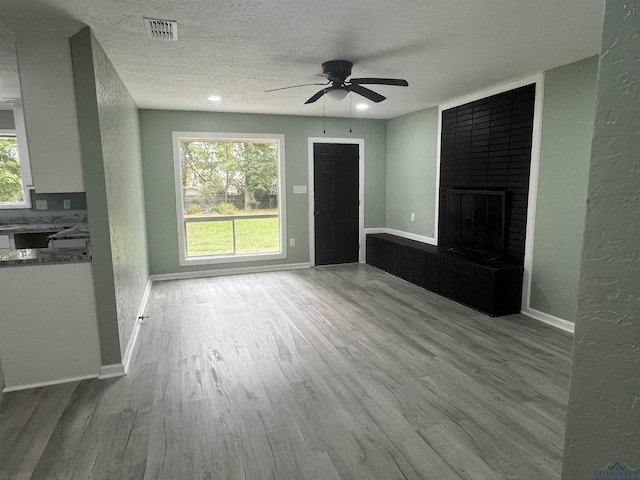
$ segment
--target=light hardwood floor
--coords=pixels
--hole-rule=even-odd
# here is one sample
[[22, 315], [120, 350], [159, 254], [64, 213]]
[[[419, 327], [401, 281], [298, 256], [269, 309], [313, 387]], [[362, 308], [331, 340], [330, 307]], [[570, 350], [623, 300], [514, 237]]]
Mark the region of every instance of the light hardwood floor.
[[519, 315], [493, 319], [366, 265], [346, 265], [305, 270], [162, 282], [154, 284], [136, 360], [127, 378], [88, 381], [0, 395], [0, 478], [33, 479], [330, 479], [545, 480], [559, 479], [572, 338]]

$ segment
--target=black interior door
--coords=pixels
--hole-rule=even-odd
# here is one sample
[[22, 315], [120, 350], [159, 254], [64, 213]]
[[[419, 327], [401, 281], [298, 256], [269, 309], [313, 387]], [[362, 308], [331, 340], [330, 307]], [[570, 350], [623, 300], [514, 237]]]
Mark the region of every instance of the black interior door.
[[314, 195], [315, 239], [315, 265], [322, 265], [359, 262], [359, 146], [354, 144], [314, 144]]

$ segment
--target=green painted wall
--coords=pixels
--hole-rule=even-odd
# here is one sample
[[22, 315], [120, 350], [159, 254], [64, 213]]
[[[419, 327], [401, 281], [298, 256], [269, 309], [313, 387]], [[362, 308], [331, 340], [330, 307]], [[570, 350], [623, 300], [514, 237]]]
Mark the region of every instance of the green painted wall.
[[97, 97], [91, 34], [89, 28], [84, 28], [70, 39], [71, 50], [82, 156], [92, 249], [92, 268], [96, 298], [96, 305], [101, 352], [102, 365], [118, 364], [121, 360], [121, 352], [119, 339], [110, 235], [106, 185]]
[[0, 110], [0, 129], [4, 129], [13, 130], [15, 129], [15, 124], [13, 112], [12, 110]]
[[101, 138], [112, 261], [119, 334], [121, 352], [125, 350], [137, 319], [137, 313], [149, 277], [147, 247], [145, 209], [144, 201], [139, 119], [137, 106], [98, 41], [91, 34], [91, 40], [95, 73], [98, 111]]
[[640, 163], [638, 157], [640, 151], [638, 82], [640, 71], [638, 33], [640, 29], [638, 2], [606, 1], [602, 39], [602, 53], [598, 74], [596, 118], [594, 130], [587, 191], [588, 199], [580, 275], [578, 310], [575, 328], [562, 475], [562, 480], [576, 480], [610, 478], [639, 478], [630, 471], [600, 471], [612, 462], [626, 463], [634, 470], [640, 468], [640, 241]]
[[[46, 194], [36, 193], [33, 189], [30, 192], [32, 208], [0, 210], [0, 221], [11, 218], [22, 217], [41, 217], [52, 216], [75, 215], [87, 215], [86, 193], [82, 192], [64, 193]], [[47, 200], [48, 204], [48, 210], [36, 210], [36, 200]], [[63, 200], [71, 200], [71, 210], [63, 210]]]
[[323, 119], [315, 117], [173, 111], [141, 110], [140, 117], [145, 194], [150, 273], [157, 274], [230, 268], [237, 268], [239, 264], [207, 265], [183, 267], [179, 266], [176, 207], [174, 188], [172, 131], [248, 133], [269, 133], [285, 135], [285, 165], [287, 201], [287, 236], [296, 238], [296, 247], [288, 247], [288, 258], [281, 260], [241, 263], [242, 267], [309, 262], [308, 195], [292, 194], [293, 185], [308, 185], [308, 137], [347, 138], [365, 138], [365, 227], [383, 227], [385, 220], [385, 184], [386, 120], [352, 120], [353, 133], [349, 134], [349, 119], [326, 119], [326, 135], [323, 135]]
[[569, 321], [575, 321], [577, 304], [582, 236], [584, 232], [589, 165], [593, 127], [595, 118], [595, 107], [598, 60], [597, 56], [548, 71], [545, 76], [540, 163], [533, 252], [532, 281], [530, 304], [532, 308]]
[[142, 297], [148, 275], [147, 244], [146, 237], [138, 110], [111, 63], [90, 30], [85, 28], [71, 38], [71, 45], [88, 211], [91, 233], [94, 281], [103, 365], [119, 363], [136, 320], [137, 309]]
[[[434, 107], [409, 114], [389, 120], [387, 126], [386, 183], [386, 227], [410, 233], [433, 238], [435, 234], [436, 170], [437, 152], [438, 108]], [[411, 222], [410, 213], [415, 213], [415, 221]]]

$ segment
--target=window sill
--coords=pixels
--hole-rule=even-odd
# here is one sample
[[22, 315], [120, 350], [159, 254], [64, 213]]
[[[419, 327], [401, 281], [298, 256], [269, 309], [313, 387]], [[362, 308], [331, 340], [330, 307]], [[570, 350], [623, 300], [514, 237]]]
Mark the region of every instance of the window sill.
[[30, 202], [17, 202], [13, 203], [0, 203], [0, 210], [21, 209], [28, 209], [32, 208]]
[[180, 257], [180, 266], [208, 265], [223, 264], [240, 263], [254, 261], [262, 261], [282, 259], [287, 258], [286, 251], [281, 251], [279, 252], [275, 252], [255, 254], [218, 255], [214, 256]]

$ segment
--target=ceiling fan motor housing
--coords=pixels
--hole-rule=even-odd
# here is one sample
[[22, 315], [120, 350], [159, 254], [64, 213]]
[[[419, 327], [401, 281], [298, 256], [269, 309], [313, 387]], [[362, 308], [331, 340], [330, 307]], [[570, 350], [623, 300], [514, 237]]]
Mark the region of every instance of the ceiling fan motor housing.
[[378, 103], [386, 99], [386, 97], [362, 85], [368, 84], [375, 85], [408, 86], [408, 82], [403, 79], [369, 77], [365, 78], [356, 78], [346, 81], [351, 74], [353, 63], [345, 60], [333, 60], [322, 63], [323, 76], [329, 81], [326, 83], [312, 83], [279, 88], [266, 91], [273, 91], [315, 85], [319, 85], [324, 87], [305, 102], [305, 104], [313, 103], [326, 94], [343, 97], [350, 92], [357, 94], [364, 97], [373, 102]]
[[333, 60], [322, 63], [322, 67], [323, 73], [330, 81], [341, 83], [345, 81], [351, 74], [353, 63], [349, 61], [341, 60]]

